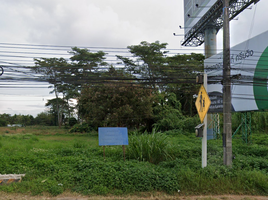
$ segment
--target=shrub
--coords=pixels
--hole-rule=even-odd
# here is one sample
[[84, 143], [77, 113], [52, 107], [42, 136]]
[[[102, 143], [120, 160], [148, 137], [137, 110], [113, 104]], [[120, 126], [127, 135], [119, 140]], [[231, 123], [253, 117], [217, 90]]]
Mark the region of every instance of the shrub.
[[73, 117], [72, 116], [69, 120], [69, 126], [71, 126], [71, 127], [75, 125], [76, 123], [77, 125], [77, 119]]
[[152, 134], [145, 133], [141, 135], [134, 135], [129, 138], [129, 145], [127, 151], [127, 153], [130, 159], [135, 159], [141, 161], [148, 161], [148, 162], [156, 164], [167, 159], [169, 155], [167, 151], [169, 144], [167, 140], [168, 135], [167, 137], [165, 134], [161, 133], [155, 133], [155, 131], [154, 130]]
[[183, 131], [189, 133], [193, 133], [195, 130], [196, 124], [197, 126], [200, 122], [200, 120], [198, 116], [198, 115], [193, 116], [195, 117], [188, 117], [183, 120], [181, 124], [182, 124], [182, 127]]
[[81, 123], [83, 124], [76, 124], [68, 131], [71, 133], [77, 132], [80, 133], [84, 133], [92, 131], [93, 129], [91, 126], [86, 123]]
[[71, 173], [74, 177], [73, 182], [74, 180], [75, 185], [73, 189], [75, 191], [82, 192], [86, 194], [91, 193], [91, 192], [96, 194], [103, 195], [110, 193], [118, 194], [119, 193], [141, 192], [150, 191], [164, 191], [170, 193], [175, 192], [178, 188], [178, 184], [175, 170], [160, 168], [158, 166], [151, 164], [147, 162], [127, 161], [119, 161], [115, 162], [95, 160], [85, 160], [82, 162], [77, 162], [75, 168], [73, 169], [75, 173]]
[[0, 127], [8, 126], [7, 125], [7, 121], [5, 121], [5, 120], [0, 118]]
[[109, 191], [109, 190], [106, 186], [100, 185], [94, 185], [92, 189], [92, 192], [98, 195], [107, 195]]
[[75, 142], [77, 143], [74, 143], [73, 147], [76, 148], [85, 148], [86, 145], [85, 144], [80, 142]]

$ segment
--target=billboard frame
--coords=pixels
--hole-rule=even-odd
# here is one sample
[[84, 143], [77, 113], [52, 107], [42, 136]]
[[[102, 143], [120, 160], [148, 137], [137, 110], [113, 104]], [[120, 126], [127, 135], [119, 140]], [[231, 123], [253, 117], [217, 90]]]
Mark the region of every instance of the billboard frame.
[[[208, 27], [212, 27], [211, 26], [217, 30], [217, 33], [223, 26], [223, 4], [222, 0], [218, 0], [200, 19], [185, 35], [184, 38], [181, 43], [182, 46], [200, 46], [204, 43], [204, 39], [205, 31]], [[233, 19], [249, 6], [254, 3], [255, 5], [259, 0], [230, 0], [229, 7], [229, 18], [230, 22]]]

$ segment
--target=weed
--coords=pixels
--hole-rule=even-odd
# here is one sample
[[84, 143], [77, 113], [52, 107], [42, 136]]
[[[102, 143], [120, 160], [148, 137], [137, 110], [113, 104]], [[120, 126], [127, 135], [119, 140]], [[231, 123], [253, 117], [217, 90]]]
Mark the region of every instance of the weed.
[[75, 142], [77, 143], [74, 143], [73, 147], [74, 145], [74, 148], [84, 148], [86, 145], [80, 142]]
[[93, 187], [91, 191], [92, 192], [98, 195], [107, 195], [109, 191], [109, 190], [106, 186], [100, 185], [97, 185], [93, 186]]

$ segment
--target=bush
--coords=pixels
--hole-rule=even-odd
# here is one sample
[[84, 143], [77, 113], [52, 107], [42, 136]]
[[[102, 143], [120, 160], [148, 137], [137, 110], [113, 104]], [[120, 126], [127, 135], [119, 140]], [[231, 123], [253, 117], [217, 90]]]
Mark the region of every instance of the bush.
[[183, 121], [185, 117], [183, 115], [181, 111], [181, 104], [177, 99], [175, 94], [173, 93], [161, 93], [156, 96], [155, 102], [156, 102], [153, 108], [154, 118], [155, 122], [153, 126], [158, 130], [162, 131], [166, 131], [176, 129], [182, 129], [182, 121]]
[[184, 132], [191, 133], [195, 132], [195, 128], [199, 123], [200, 125], [200, 120], [198, 116], [198, 115], [193, 116], [195, 117], [188, 117], [183, 120], [181, 124], [182, 124], [182, 128]]
[[151, 163], [156, 164], [169, 158], [169, 155], [167, 151], [169, 144], [167, 138], [167, 137], [169, 137], [162, 133], [155, 133], [155, 131], [154, 130], [152, 134], [145, 133], [141, 135], [134, 135], [129, 138], [129, 145], [127, 151], [128, 157], [131, 159], [135, 159], [141, 161], [147, 161]]
[[74, 132], [83, 133], [87, 133], [92, 131], [93, 129], [91, 126], [86, 123], [81, 123], [83, 124], [76, 124], [68, 131], [71, 133], [76, 133]]
[[7, 126], [7, 121], [5, 121], [5, 120], [0, 118], [0, 127], [3, 127]]
[[170, 193], [175, 192], [178, 188], [178, 184], [176, 176], [176, 171], [169, 169], [160, 168], [147, 162], [138, 163], [137, 161], [119, 161], [115, 162], [94, 160], [86, 160], [82, 162], [78, 162], [74, 169], [76, 171], [73, 173], [74, 179], [74, 183], [79, 186], [74, 186], [74, 191], [81, 191], [87, 194], [91, 192], [97, 194], [101, 195], [105, 195], [109, 193], [128, 193], [133, 192], [160, 191], [164, 191]]
[[256, 131], [267, 132], [268, 128], [267, 123], [268, 125], [268, 113], [266, 112], [253, 112], [252, 117], [252, 130]]
[[71, 126], [71, 127], [75, 125], [76, 123], [77, 125], [77, 119], [73, 117], [72, 116], [69, 120], [69, 126]]

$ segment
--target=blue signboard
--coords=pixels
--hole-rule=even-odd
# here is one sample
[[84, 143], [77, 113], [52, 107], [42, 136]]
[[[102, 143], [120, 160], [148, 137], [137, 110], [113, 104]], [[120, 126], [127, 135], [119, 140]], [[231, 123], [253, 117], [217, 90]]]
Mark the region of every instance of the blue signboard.
[[118, 145], [128, 145], [128, 132], [126, 127], [100, 127], [98, 128], [99, 142], [99, 146], [103, 146]]

